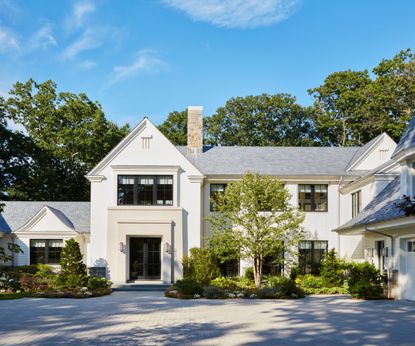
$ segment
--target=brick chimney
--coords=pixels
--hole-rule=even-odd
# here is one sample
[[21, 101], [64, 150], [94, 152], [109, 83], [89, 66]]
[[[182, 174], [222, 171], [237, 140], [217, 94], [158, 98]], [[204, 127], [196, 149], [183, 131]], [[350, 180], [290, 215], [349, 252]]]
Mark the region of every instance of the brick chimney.
[[202, 153], [203, 143], [203, 116], [202, 114], [203, 110], [203, 106], [188, 106], [187, 111], [188, 109], [188, 114], [187, 137], [187, 145], [189, 153], [193, 154], [197, 154]]

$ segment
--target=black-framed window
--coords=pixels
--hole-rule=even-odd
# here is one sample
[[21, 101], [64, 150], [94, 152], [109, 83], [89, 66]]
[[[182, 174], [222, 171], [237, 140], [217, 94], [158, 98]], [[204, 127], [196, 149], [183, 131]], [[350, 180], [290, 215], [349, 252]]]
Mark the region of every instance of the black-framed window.
[[321, 261], [325, 258], [328, 250], [328, 241], [318, 240], [304, 240], [299, 242], [299, 267], [302, 274], [319, 274]]
[[215, 209], [214, 205], [217, 200], [217, 198], [218, 194], [223, 195], [227, 186], [227, 184], [226, 183], [222, 183], [218, 184], [214, 183], [216, 184], [210, 184], [210, 211], [214, 211]]
[[118, 175], [117, 203], [119, 205], [173, 205], [173, 175]]
[[64, 245], [62, 239], [30, 239], [30, 264], [36, 264], [40, 263], [47, 264], [59, 264], [61, 255], [61, 252]]
[[361, 192], [360, 190], [352, 194], [352, 217], [354, 217], [360, 213], [361, 209]]
[[323, 212], [327, 212], [328, 208], [328, 185], [320, 184], [302, 184], [298, 186], [298, 195], [299, 209], [303, 211]]
[[271, 276], [279, 275], [277, 276], [283, 275], [284, 271], [284, 257], [285, 251], [283, 245], [282, 247], [278, 249], [275, 253], [264, 257], [263, 261], [262, 272], [263, 275], [273, 275]]

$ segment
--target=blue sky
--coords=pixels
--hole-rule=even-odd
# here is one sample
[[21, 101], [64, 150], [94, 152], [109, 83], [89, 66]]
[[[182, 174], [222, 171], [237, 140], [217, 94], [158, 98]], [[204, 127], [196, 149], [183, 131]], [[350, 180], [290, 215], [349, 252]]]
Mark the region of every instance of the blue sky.
[[306, 105], [312, 102], [306, 89], [320, 85], [328, 73], [348, 69], [371, 69], [383, 58], [390, 58], [400, 50], [415, 47], [415, 1], [367, 0], [136, 0], [127, 1], [103, 0], [59, 1], [47, 0], [0, 0], [0, 95], [4, 96], [15, 81], [24, 81], [31, 77], [39, 82], [49, 79], [56, 81], [60, 91], [85, 92], [91, 99], [100, 101], [108, 117], [120, 124], [127, 122], [134, 126], [145, 114], [157, 124], [163, 121], [171, 110], [184, 110], [187, 105], [203, 105], [207, 116], [231, 97], [268, 93], [286, 92], [295, 95], [300, 103]]

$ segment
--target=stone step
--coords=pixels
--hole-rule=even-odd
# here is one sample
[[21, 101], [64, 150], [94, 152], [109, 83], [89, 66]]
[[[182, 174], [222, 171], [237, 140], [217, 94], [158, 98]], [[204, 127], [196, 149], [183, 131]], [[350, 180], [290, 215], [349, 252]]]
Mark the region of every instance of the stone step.
[[162, 292], [169, 287], [170, 287], [170, 285], [162, 284], [122, 284], [120, 285], [113, 285], [112, 288], [113, 291], [144, 291], [148, 292], [153, 291], [162, 291]]

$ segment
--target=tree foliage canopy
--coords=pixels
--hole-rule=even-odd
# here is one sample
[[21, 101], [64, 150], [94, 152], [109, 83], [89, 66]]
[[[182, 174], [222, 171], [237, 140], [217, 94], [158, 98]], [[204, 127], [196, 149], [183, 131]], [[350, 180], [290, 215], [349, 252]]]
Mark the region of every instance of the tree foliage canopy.
[[316, 113], [315, 126], [318, 139], [322, 145], [347, 146], [364, 144], [383, 132], [387, 132], [395, 141], [399, 140], [406, 128], [408, 122], [415, 111], [415, 55], [409, 50], [401, 52], [391, 59], [384, 59], [373, 70], [371, 75], [367, 70], [361, 71], [353, 71], [349, 70], [330, 74], [321, 86], [309, 90], [310, 94], [314, 96]]
[[208, 240], [210, 249], [218, 258], [229, 259], [234, 258], [251, 259], [254, 263], [254, 274], [256, 285], [259, 286], [262, 272], [262, 264], [265, 257], [279, 252], [283, 247], [286, 253], [301, 239], [306, 235], [300, 225], [303, 220], [303, 215], [290, 204], [290, 194], [281, 181], [269, 177], [256, 174], [246, 173], [241, 181], [229, 183], [224, 194], [216, 196], [214, 203], [216, 212], [210, 214], [209, 218], [212, 234]]
[[[253, 96], [230, 98], [223, 107], [219, 107], [213, 115], [205, 118], [205, 143], [217, 145], [260, 146], [341, 146], [362, 145], [383, 132], [387, 132], [395, 141], [399, 140], [406, 128], [408, 122], [415, 111], [415, 54], [409, 49], [400, 52], [391, 59], [383, 59], [371, 72], [367, 70], [359, 71], [348, 70], [335, 72], [327, 76], [322, 85], [309, 89], [309, 93], [314, 97], [314, 104], [309, 107], [300, 106], [294, 97], [288, 94], [264, 94]], [[186, 112], [172, 112], [160, 128], [174, 144], [185, 145], [187, 128]]]
[[[7, 198], [11, 199], [32, 200], [87, 200], [89, 196], [89, 187], [84, 175], [102, 159], [129, 131], [129, 126], [120, 127], [107, 120], [99, 103], [93, 102], [84, 94], [75, 94], [67, 92], [57, 93], [55, 83], [50, 80], [39, 84], [32, 79], [24, 83], [17, 82], [9, 93], [9, 98], [0, 98], [0, 131], [6, 133], [0, 144], [0, 150], [7, 152], [4, 157], [18, 168], [9, 167], [1, 190], [7, 192]], [[28, 135], [13, 131], [5, 127], [7, 120], [23, 125]], [[6, 165], [1, 165], [4, 170]]]

